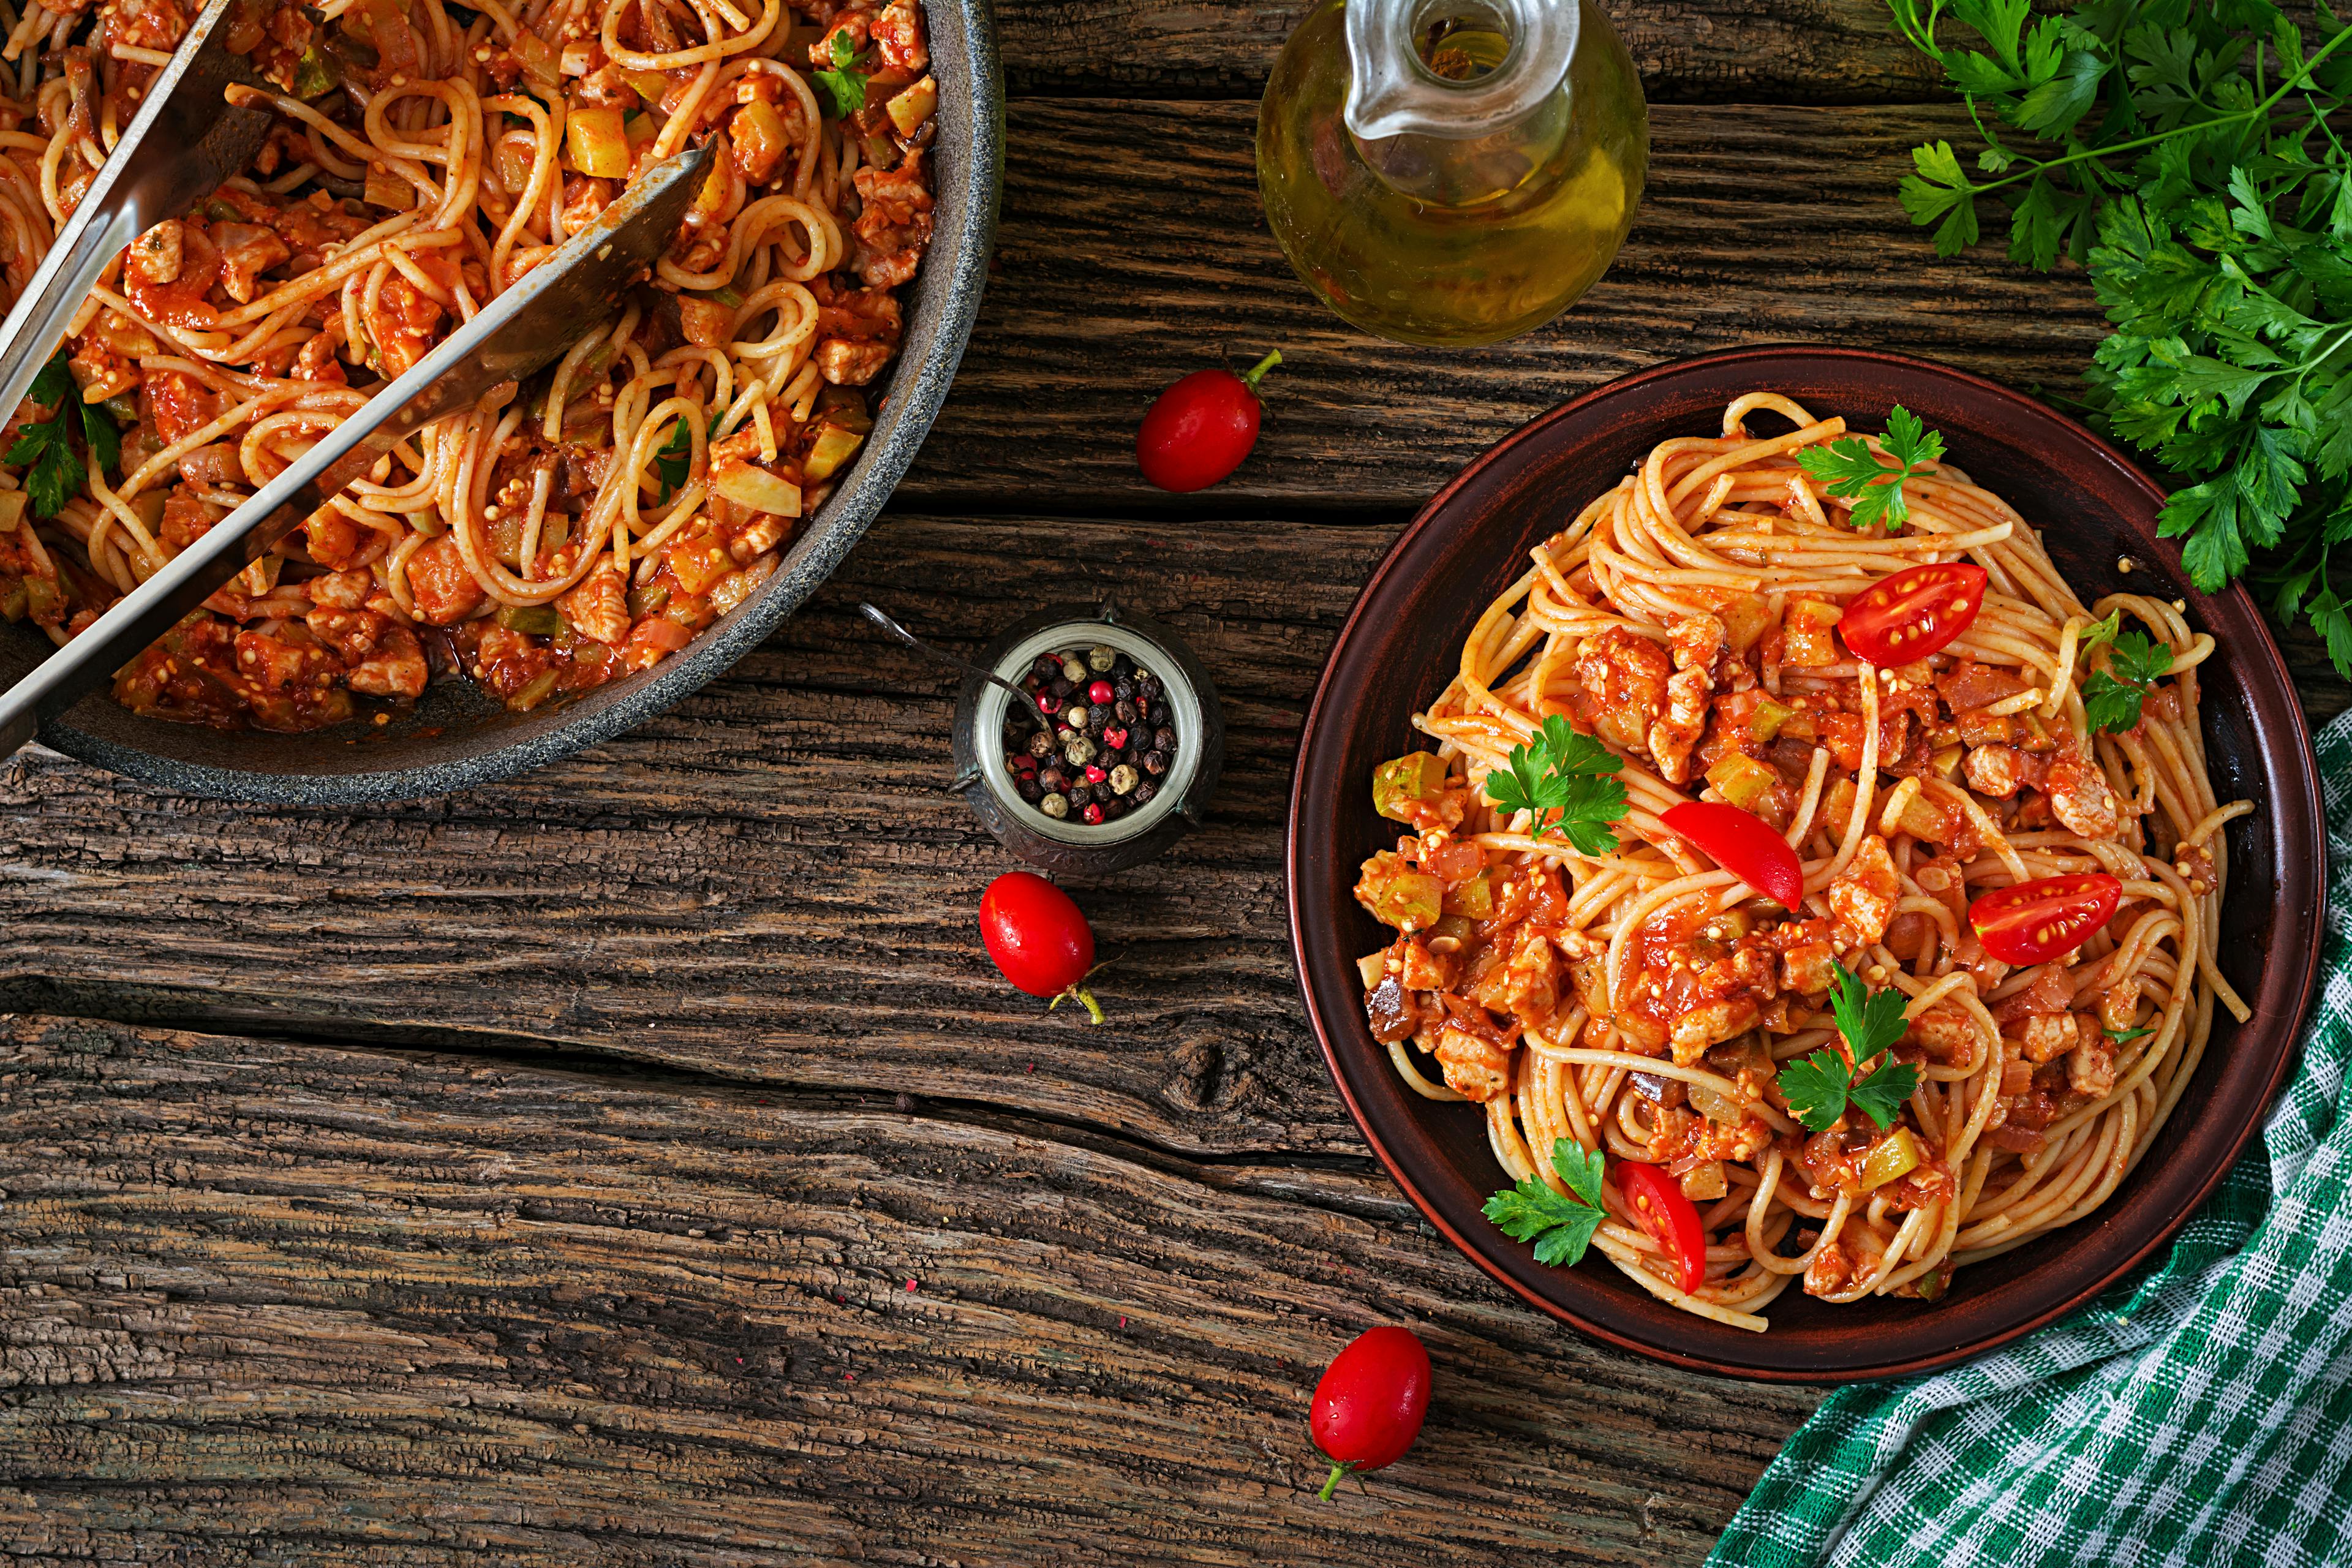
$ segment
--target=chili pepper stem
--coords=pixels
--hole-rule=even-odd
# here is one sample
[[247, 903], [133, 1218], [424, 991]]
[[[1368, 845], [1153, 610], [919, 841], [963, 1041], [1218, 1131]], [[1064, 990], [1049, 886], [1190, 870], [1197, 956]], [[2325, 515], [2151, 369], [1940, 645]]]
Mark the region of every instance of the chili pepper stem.
[[1065, 999], [1074, 999], [1084, 1005], [1088, 1013], [1091, 1024], [1099, 1025], [1106, 1021], [1104, 1012], [1089, 992], [1080, 984], [1074, 984], [1049, 1001], [1049, 1012], [1055, 1010]]
[[1318, 1494], [1319, 1500], [1329, 1501], [1334, 1495], [1338, 1484], [1350, 1468], [1347, 1463], [1335, 1461], [1327, 1479]]
[[1241, 378], [1246, 387], [1255, 393], [1262, 377], [1283, 362], [1280, 351], [1276, 350], [1269, 353]]

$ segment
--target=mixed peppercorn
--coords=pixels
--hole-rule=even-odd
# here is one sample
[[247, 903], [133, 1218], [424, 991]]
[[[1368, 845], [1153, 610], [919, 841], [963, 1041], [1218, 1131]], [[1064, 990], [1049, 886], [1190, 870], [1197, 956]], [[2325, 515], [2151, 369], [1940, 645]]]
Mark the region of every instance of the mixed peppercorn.
[[1108, 645], [1038, 655], [1020, 683], [1042, 725], [1008, 711], [1003, 737], [1005, 764], [1020, 798], [1047, 816], [1099, 826], [1151, 802], [1175, 759], [1178, 736], [1161, 680]]

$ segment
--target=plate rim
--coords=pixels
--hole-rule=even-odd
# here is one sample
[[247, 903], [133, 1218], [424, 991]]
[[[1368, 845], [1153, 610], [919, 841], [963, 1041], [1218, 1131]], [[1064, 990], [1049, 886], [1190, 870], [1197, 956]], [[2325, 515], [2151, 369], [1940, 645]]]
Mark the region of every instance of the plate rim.
[[[2287, 866], [2273, 893], [2273, 905], [2286, 920], [2299, 977], [2254, 1108], [2226, 1135], [2222, 1153], [2172, 1211], [2113, 1261], [2042, 1310], [1943, 1350], [1853, 1366], [1756, 1366], [1675, 1348], [1594, 1320], [1530, 1288], [1485, 1250], [1493, 1239], [1461, 1235], [1381, 1138], [1352, 1088], [1308, 969], [1300, 831], [1310, 754], [1330, 718], [1336, 667], [1378, 593], [1424, 531], [1436, 525], [1456, 496], [1511, 452], [1568, 418], [1662, 381], [1743, 363], [1764, 367], [1793, 357], [1897, 368], [1955, 383], [2067, 427], [2086, 448], [2159, 507], [2168, 494], [2122, 450], [2067, 415], [1989, 378], [1918, 356], [1869, 349], [1778, 342], [1737, 347], [1670, 361], [1608, 381], [1536, 416], [1499, 438], [1454, 474], [1412, 518], [1369, 574], [1327, 652], [1302, 726], [1286, 802], [1284, 868], [1294, 975], [1328, 1072], [1359, 1132], [1420, 1215], [1480, 1270], [1528, 1305], [1583, 1334], [1643, 1357], [1694, 1371], [1758, 1382], [1819, 1384], [1885, 1380], [1939, 1370], [1985, 1353], [2072, 1313], [2141, 1266], [2177, 1236], [2246, 1152], [2299, 1056], [2300, 1037], [2315, 994], [2325, 924], [2315, 898], [2297, 905], [2290, 883], [2310, 880], [2309, 868]], [[2247, 685], [2271, 685], [2286, 694], [2287, 728], [2297, 766], [2291, 779], [2270, 779], [2272, 812], [2282, 846], [2296, 838], [2283, 817], [2291, 811], [2320, 852], [2319, 885], [2325, 885], [2326, 825], [2309, 722], [2271, 626], [2241, 581], [2208, 597], [2241, 603], [2258, 635], [2255, 649], [2231, 647], [2228, 657], [2247, 668]], [[2167, 539], [2157, 542], [2179, 570], [2179, 547]]]

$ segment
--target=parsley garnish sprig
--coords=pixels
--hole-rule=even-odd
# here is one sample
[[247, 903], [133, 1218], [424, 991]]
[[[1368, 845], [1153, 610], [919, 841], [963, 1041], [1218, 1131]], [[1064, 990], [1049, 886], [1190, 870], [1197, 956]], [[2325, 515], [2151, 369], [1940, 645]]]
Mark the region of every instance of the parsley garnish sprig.
[[55, 516], [85, 484], [87, 470], [72, 442], [76, 430], [101, 472], [116, 468], [120, 455], [120, 433], [109, 414], [84, 402], [68, 366], [68, 353], [61, 349], [33, 380], [28, 389], [30, 399], [57, 410], [50, 421], [22, 426], [18, 440], [2, 461], [25, 469], [25, 483], [35, 516], [45, 520]]
[[1905, 479], [1931, 477], [1946, 447], [1939, 433], [1927, 430], [1916, 416], [1898, 403], [1890, 409], [1882, 446], [1896, 465], [1890, 469], [1863, 436], [1849, 436], [1822, 447], [1808, 447], [1799, 453], [1799, 462], [1808, 475], [1822, 482], [1831, 496], [1853, 500], [1848, 521], [1858, 532], [1882, 525], [1890, 532], [1905, 525], [1909, 509], [1902, 489]]
[[2158, 520], [2197, 587], [2208, 592], [2252, 574], [2283, 622], [2306, 616], [2339, 672], [2352, 679], [2352, 609], [2335, 552], [2352, 543], [2352, 151], [2341, 128], [2352, 108], [2352, 26], [2325, 0], [2299, 24], [2269, 0], [2197, 4], [2088, 0], [2063, 16], [2038, 14], [2031, 0], [1890, 0], [1903, 37], [1943, 68], [1981, 137], [1970, 169], [1948, 141], [1922, 143], [1898, 192], [1905, 209], [1948, 256], [1978, 241], [1980, 216], [2007, 206], [2011, 259], [2046, 269], [2063, 253], [2084, 266], [2114, 329], [2086, 370], [2094, 421], [2158, 458], [2179, 477]]
[[1571, 1191], [1564, 1196], [1534, 1175], [1522, 1180], [1513, 1188], [1494, 1193], [1483, 1207], [1487, 1217], [1516, 1240], [1534, 1243], [1536, 1261], [1548, 1266], [1572, 1265], [1580, 1260], [1600, 1224], [1608, 1217], [1601, 1195], [1606, 1159], [1598, 1150], [1587, 1150], [1570, 1138], [1559, 1138], [1553, 1142], [1551, 1164]]
[[1832, 997], [1832, 1016], [1852, 1054], [1853, 1068], [1833, 1050], [1826, 1047], [1781, 1068], [1776, 1082], [1794, 1115], [1810, 1130], [1818, 1132], [1831, 1130], [1850, 1104], [1883, 1130], [1891, 1127], [1901, 1105], [1917, 1088], [1917, 1068], [1885, 1058], [1864, 1072], [1865, 1066], [1886, 1052], [1904, 1035], [1906, 1001], [1901, 992], [1890, 988], [1871, 992], [1843, 965], [1833, 965], [1836, 984]]
[[2085, 628], [2077, 640], [2083, 655], [2104, 643], [2110, 647], [2105, 667], [2088, 673], [2081, 689], [2086, 719], [2093, 731], [2114, 732], [2129, 731], [2140, 722], [2144, 701], [2156, 681], [2168, 671], [2175, 657], [2172, 648], [2138, 632], [2119, 632], [2120, 610]]
[[817, 68], [810, 76], [833, 119], [846, 119], [865, 108], [867, 73], [860, 68], [871, 53], [854, 50], [845, 30], [835, 30], [830, 40], [831, 68]]
[[1614, 776], [1622, 765], [1621, 760], [1593, 739], [1574, 730], [1565, 719], [1556, 714], [1545, 718], [1532, 741], [1511, 749], [1507, 770], [1489, 771], [1483, 784], [1486, 798], [1507, 810], [1530, 813], [1530, 835], [1539, 839], [1557, 829], [1578, 852], [1592, 857], [1615, 849], [1618, 840], [1605, 826], [1626, 815], [1627, 797], [1623, 783]]

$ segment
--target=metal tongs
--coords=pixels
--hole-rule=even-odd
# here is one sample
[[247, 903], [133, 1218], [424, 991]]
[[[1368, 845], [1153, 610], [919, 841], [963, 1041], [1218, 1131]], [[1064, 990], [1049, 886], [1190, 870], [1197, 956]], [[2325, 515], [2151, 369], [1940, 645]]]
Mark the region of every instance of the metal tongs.
[[[668, 249], [712, 160], [709, 145], [683, 151], [647, 170], [587, 229], [573, 237], [248, 500], [0, 696], [0, 757], [32, 740], [39, 725], [87, 695], [396, 446], [429, 424], [470, 407], [493, 388], [536, 374], [612, 314], [625, 290]], [[153, 94], [0, 331], [0, 417], [15, 408], [108, 259], [149, 226], [182, 213], [246, 165], [271, 118], [265, 112], [226, 107], [221, 94], [243, 68], [216, 42], [233, 0], [212, 0], [154, 87]], [[232, 131], [229, 123], [243, 115], [260, 121], [262, 132]], [[140, 139], [160, 123], [163, 132], [143, 145]]]

